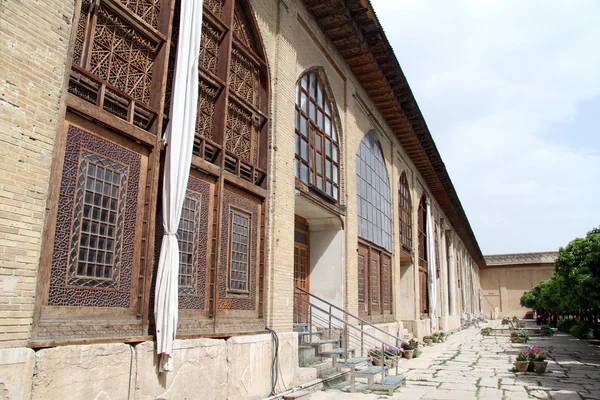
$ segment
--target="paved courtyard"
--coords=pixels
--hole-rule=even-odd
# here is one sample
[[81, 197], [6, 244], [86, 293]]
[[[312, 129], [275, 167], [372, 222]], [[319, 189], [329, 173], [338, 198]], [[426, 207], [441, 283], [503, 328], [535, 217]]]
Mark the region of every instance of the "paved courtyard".
[[[402, 361], [403, 374], [407, 377], [406, 385], [395, 392], [393, 398], [414, 399], [600, 399], [600, 347], [592, 345], [568, 335], [560, 333], [552, 337], [533, 337], [528, 344], [512, 344], [507, 336], [482, 337], [478, 328], [472, 327], [449, 336], [447, 342], [424, 348], [420, 358]], [[536, 346], [548, 354], [548, 366], [546, 374], [540, 375], [532, 372], [515, 374], [511, 370], [517, 354], [521, 351], [526, 351], [530, 345]], [[345, 387], [313, 393], [310, 400], [345, 399], [368, 399], [391, 398], [380, 393], [360, 392], [362, 386], [358, 386], [359, 393], [349, 393]]]

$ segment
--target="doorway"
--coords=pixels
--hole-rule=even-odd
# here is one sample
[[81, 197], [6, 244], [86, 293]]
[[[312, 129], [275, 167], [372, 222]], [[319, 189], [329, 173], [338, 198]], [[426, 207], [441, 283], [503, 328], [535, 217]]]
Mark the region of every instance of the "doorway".
[[309, 227], [307, 222], [303, 217], [295, 216], [294, 247], [294, 291], [302, 300], [298, 300], [296, 296], [294, 298], [294, 323], [307, 322], [308, 307], [307, 303], [309, 300], [309, 296], [296, 290], [297, 287], [308, 292], [310, 291], [310, 262], [309, 258], [310, 250], [309, 246], [310, 242]]

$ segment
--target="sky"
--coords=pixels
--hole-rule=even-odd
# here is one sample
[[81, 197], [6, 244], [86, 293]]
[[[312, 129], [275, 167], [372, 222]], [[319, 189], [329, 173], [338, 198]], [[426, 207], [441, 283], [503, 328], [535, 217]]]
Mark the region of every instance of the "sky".
[[483, 254], [555, 251], [600, 224], [600, 0], [559, 1], [509, 0], [496, 1], [474, 0], [370, 0], [404, 72], [456, 189]]

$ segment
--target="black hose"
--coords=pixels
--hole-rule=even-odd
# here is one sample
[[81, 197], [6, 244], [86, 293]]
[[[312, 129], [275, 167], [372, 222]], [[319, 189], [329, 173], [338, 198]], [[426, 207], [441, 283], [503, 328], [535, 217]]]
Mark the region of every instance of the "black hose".
[[276, 332], [266, 326], [266, 330], [270, 332], [273, 342], [272, 356], [271, 377], [271, 391], [270, 396], [276, 396], [276, 390], [277, 382], [279, 379], [279, 339]]

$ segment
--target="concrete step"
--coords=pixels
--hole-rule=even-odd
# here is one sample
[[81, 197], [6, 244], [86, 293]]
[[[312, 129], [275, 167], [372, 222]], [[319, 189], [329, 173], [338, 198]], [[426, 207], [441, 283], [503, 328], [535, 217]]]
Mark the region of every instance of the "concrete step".
[[381, 389], [388, 390], [388, 396], [392, 396], [395, 389], [402, 385], [406, 382], [406, 378], [403, 376], [397, 375], [399, 376], [386, 376], [383, 380], [373, 383], [371, 389]]
[[301, 385], [308, 382], [318, 379], [318, 369], [315, 367], [299, 367], [297, 370], [295, 379], [296, 385]]

